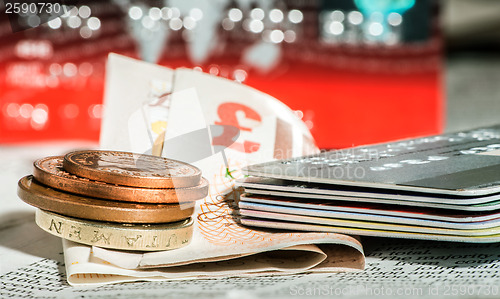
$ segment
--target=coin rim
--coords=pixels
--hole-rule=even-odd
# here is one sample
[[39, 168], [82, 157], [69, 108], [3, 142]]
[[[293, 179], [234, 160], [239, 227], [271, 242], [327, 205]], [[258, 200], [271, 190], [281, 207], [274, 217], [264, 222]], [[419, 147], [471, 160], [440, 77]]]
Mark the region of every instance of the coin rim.
[[[94, 180], [114, 184], [133, 187], [152, 188], [180, 188], [193, 187], [199, 184], [201, 177], [201, 170], [195, 166], [182, 161], [144, 154], [119, 151], [99, 150], [82, 150], [78, 151], [73, 151], [66, 154], [63, 161], [63, 168], [69, 173]], [[73, 156], [79, 153], [87, 153], [85, 152], [108, 153], [118, 153], [132, 155], [143, 155], [167, 160], [182, 164], [195, 169], [195, 174], [191, 176], [173, 177], [135, 176], [117, 173], [102, 171], [83, 165], [82, 165], [71, 159]]]
[[[35, 223], [43, 230], [51, 234], [65, 239], [83, 244], [92, 245], [99, 247], [114, 249], [138, 251], [158, 251], [171, 250], [183, 247], [187, 245], [191, 242], [194, 230], [194, 221], [191, 217], [180, 221], [166, 224], [155, 224], [144, 227], [140, 225], [127, 226], [114, 223], [101, 222], [82, 219], [67, 216], [47, 211], [38, 208], [35, 213]], [[82, 226], [88, 231], [97, 232], [104, 230], [106, 234], [110, 233], [115, 237], [109, 240], [110, 244], [97, 244], [88, 240], [76, 237], [81, 236]], [[176, 242], [175, 246], [167, 247], [151, 247], [150, 244], [143, 244], [143, 240], [147, 239], [151, 236], [156, 235], [158, 242], [168, 239], [174, 235], [178, 236], [185, 233], [188, 241], [184, 243], [182, 241]], [[66, 225], [80, 231], [78, 235], [72, 236], [70, 232], [66, 231], [59, 233], [51, 230], [51, 224], [54, 219], [57, 221], [64, 221]], [[141, 234], [141, 239], [139, 243], [135, 242], [133, 246], [128, 245], [126, 241], [121, 239], [128, 234], [136, 236]], [[45, 224], [49, 224], [49, 228], [46, 228]]]
[[48, 160], [54, 160], [59, 159], [64, 160], [64, 156], [51, 156], [36, 160], [33, 164], [33, 176], [37, 181], [50, 187], [68, 192], [86, 196], [95, 197], [112, 200], [143, 203], [179, 203], [179, 197], [182, 203], [194, 201], [205, 198], [208, 194], [208, 181], [202, 177], [199, 185], [194, 187], [180, 188], [144, 188], [125, 186], [102, 182], [94, 183], [91, 179], [85, 178], [91, 181], [86, 181], [64, 176], [51, 172], [41, 165]]
[[[28, 175], [19, 180], [17, 194], [23, 201], [35, 207], [52, 212], [76, 218], [101, 221], [128, 223], [168, 223], [178, 221], [190, 217], [194, 212], [195, 202], [190, 202], [181, 204], [186, 208], [180, 209], [181, 205], [177, 204], [162, 204], [140, 203], [134, 203], [114, 201], [82, 196], [60, 191], [41, 184], [36, 181], [32, 175]], [[37, 185], [41, 188], [48, 189], [52, 194], [50, 195], [38, 193], [30, 188], [31, 185]], [[70, 201], [64, 198], [68, 196], [75, 201]]]

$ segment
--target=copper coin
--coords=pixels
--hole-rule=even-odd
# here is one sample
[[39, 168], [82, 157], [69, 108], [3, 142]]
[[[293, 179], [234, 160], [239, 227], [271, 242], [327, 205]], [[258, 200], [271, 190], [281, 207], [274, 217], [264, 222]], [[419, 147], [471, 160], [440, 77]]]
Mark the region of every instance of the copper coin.
[[34, 162], [34, 170], [33, 175], [37, 181], [54, 188], [69, 192], [87, 196], [123, 201], [147, 203], [174, 203], [195, 201], [206, 197], [208, 193], [208, 181], [203, 178], [198, 186], [186, 188], [161, 188], [163, 189], [130, 187], [105, 183], [104, 182], [96, 181], [70, 174], [63, 169], [63, 156], [41, 158]]
[[84, 219], [103, 221], [126, 223], [163, 223], [179, 221], [190, 217], [194, 211], [194, 202], [180, 204], [140, 204], [111, 201], [76, 195], [56, 190], [41, 184], [34, 180], [33, 176], [29, 175], [21, 179], [18, 183], [18, 196], [27, 203], [38, 208], [63, 215]]
[[193, 187], [199, 185], [201, 177], [201, 171], [196, 167], [183, 162], [150, 155], [129, 153], [129, 152], [88, 150], [86, 151], [77, 151], [69, 153], [64, 157], [63, 166], [66, 171], [74, 175], [108, 183], [134, 187], [153, 188], [178, 188]]

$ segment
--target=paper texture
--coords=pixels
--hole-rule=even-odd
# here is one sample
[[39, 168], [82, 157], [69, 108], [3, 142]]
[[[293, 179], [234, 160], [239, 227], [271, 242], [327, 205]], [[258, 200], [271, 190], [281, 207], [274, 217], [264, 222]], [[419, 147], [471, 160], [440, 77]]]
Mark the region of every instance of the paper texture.
[[[318, 152], [311, 135], [304, 123], [286, 106], [270, 96], [238, 83], [187, 69], [172, 70], [140, 62], [116, 55], [110, 55], [109, 60], [101, 148], [152, 154], [161, 152], [163, 156], [191, 163], [199, 167], [210, 183], [209, 195], [198, 203], [195, 215], [195, 227], [192, 242], [187, 246], [176, 250], [144, 253], [127, 252], [87, 246], [64, 241], [64, 250], [69, 283], [76, 285], [100, 284], [147, 279], [152, 280], [224, 276], [239, 276], [269, 273], [295, 273], [307, 271], [344, 271], [348, 269], [363, 269], [364, 263], [361, 244], [354, 237], [332, 233], [304, 233], [262, 231], [245, 227], [238, 223], [234, 212], [239, 193], [234, 187], [235, 178], [241, 177], [241, 168], [250, 164]], [[311, 244], [329, 244], [325, 249]], [[158, 93], [158, 86], [166, 87]], [[156, 113], [153, 121], [151, 110]]]

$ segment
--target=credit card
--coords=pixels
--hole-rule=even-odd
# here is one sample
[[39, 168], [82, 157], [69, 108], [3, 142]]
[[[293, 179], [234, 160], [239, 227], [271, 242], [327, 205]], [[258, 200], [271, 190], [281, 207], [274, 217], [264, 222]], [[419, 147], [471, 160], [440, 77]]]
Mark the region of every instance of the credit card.
[[314, 155], [253, 165], [243, 169], [247, 175], [282, 179], [305, 182], [384, 189], [421, 192], [435, 194], [443, 194], [465, 196], [480, 196], [500, 193], [500, 125], [495, 126], [448, 134], [399, 141], [395, 142], [330, 151]]
[[[500, 220], [499, 215], [494, 219], [483, 221], [472, 221], [462, 222], [448, 221], [440, 219], [432, 219], [433, 215], [427, 213], [426, 218], [412, 217], [407, 214], [402, 216], [396, 211], [392, 211], [394, 215], [377, 214], [369, 213], [364, 213], [360, 211], [353, 212], [343, 211], [336, 211], [316, 209], [310, 209], [286, 206], [271, 205], [248, 202], [240, 202], [239, 207], [241, 211], [240, 214], [244, 216], [251, 216], [248, 212], [249, 210], [256, 211], [267, 212], [275, 214], [279, 214], [276, 219], [280, 219], [287, 214], [303, 216], [308, 216], [321, 218], [376, 222], [391, 224], [396, 224], [440, 228], [462, 230], [496, 228], [500, 228]], [[469, 216], [468, 220], [472, 220]], [[322, 222], [318, 222], [320, 225]]]
[[[320, 200], [315, 200], [305, 201], [300, 199], [265, 196], [250, 194], [244, 194], [240, 196], [239, 207], [242, 208], [267, 211], [279, 211], [283, 208], [298, 208], [303, 214], [314, 213], [309, 211], [314, 211], [318, 213], [325, 211], [379, 215], [402, 217], [416, 219], [422, 219], [460, 223], [472, 223], [500, 219], [500, 211], [476, 212], [468, 213], [464, 211], [456, 211], [441, 209], [435, 209], [418, 206], [414, 207], [410, 206], [386, 205], [382, 204], [371, 204], [355, 202], [340, 202]], [[261, 207], [267, 207], [267, 209], [257, 207], [252, 205], [257, 205]]]
[[265, 194], [264, 190], [271, 191], [278, 191], [310, 194], [331, 195], [340, 200], [339, 196], [347, 197], [368, 198], [375, 198], [398, 201], [410, 201], [442, 204], [467, 205], [485, 203], [500, 200], [500, 194], [495, 194], [473, 197], [466, 197], [457, 195], [437, 194], [386, 189], [369, 188], [313, 183], [306, 183], [287, 180], [257, 177], [247, 177], [236, 182], [237, 185], [243, 187], [250, 193], [261, 194]]
[[345, 227], [330, 225], [321, 225], [315, 224], [284, 221], [274, 221], [266, 219], [250, 217], [241, 217], [238, 221], [244, 225], [256, 227], [285, 230], [306, 231], [313, 231], [339, 233], [354, 235], [367, 236], [386, 237], [440, 241], [464, 242], [479, 243], [489, 243], [500, 242], [500, 234], [477, 236], [444, 235], [429, 233], [420, 233], [400, 231], [391, 231], [376, 229]]
[[255, 195], [259, 195], [288, 198], [300, 198], [305, 202], [319, 199], [340, 202], [350, 202], [365, 203], [378, 204], [406, 206], [431, 208], [440, 209], [447, 209], [459, 211], [475, 212], [496, 210], [500, 209], [500, 200], [480, 204], [466, 205], [443, 204], [437, 203], [422, 202], [405, 200], [406, 201], [400, 200], [375, 198], [342, 196], [302, 193], [279, 191], [275, 191], [256, 189], [245, 188], [245, 192]]
[[500, 228], [499, 226], [477, 229], [478, 228], [464, 229], [460, 229], [442, 228], [426, 226], [398, 224], [381, 222], [369, 221], [351, 220], [332, 218], [318, 217], [269, 212], [241, 209], [239, 210], [240, 216], [245, 216], [257, 218], [271, 219], [277, 221], [279, 220], [284, 221], [315, 224], [357, 228], [382, 230], [387, 231], [400, 231], [418, 233], [424, 233], [446, 235], [469, 236], [484, 236], [500, 234]]

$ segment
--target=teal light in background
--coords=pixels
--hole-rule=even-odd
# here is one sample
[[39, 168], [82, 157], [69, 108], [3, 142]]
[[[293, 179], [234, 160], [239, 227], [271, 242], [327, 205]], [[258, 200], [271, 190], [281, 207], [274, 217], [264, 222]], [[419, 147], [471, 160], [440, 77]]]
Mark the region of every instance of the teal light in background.
[[366, 40], [374, 42], [382, 42], [388, 44], [393, 44], [397, 43], [397, 35], [392, 31], [396, 30], [395, 28], [391, 29], [389, 23], [395, 27], [399, 27], [403, 20], [403, 14], [415, 5], [415, 0], [354, 0], [355, 4], [364, 16], [367, 21], [362, 25], [364, 29], [364, 35]]
[[411, 8], [415, 5], [415, 0], [354, 0], [354, 2], [360, 11], [365, 15], [369, 15], [374, 12], [379, 12], [385, 15], [394, 12], [402, 14]]

